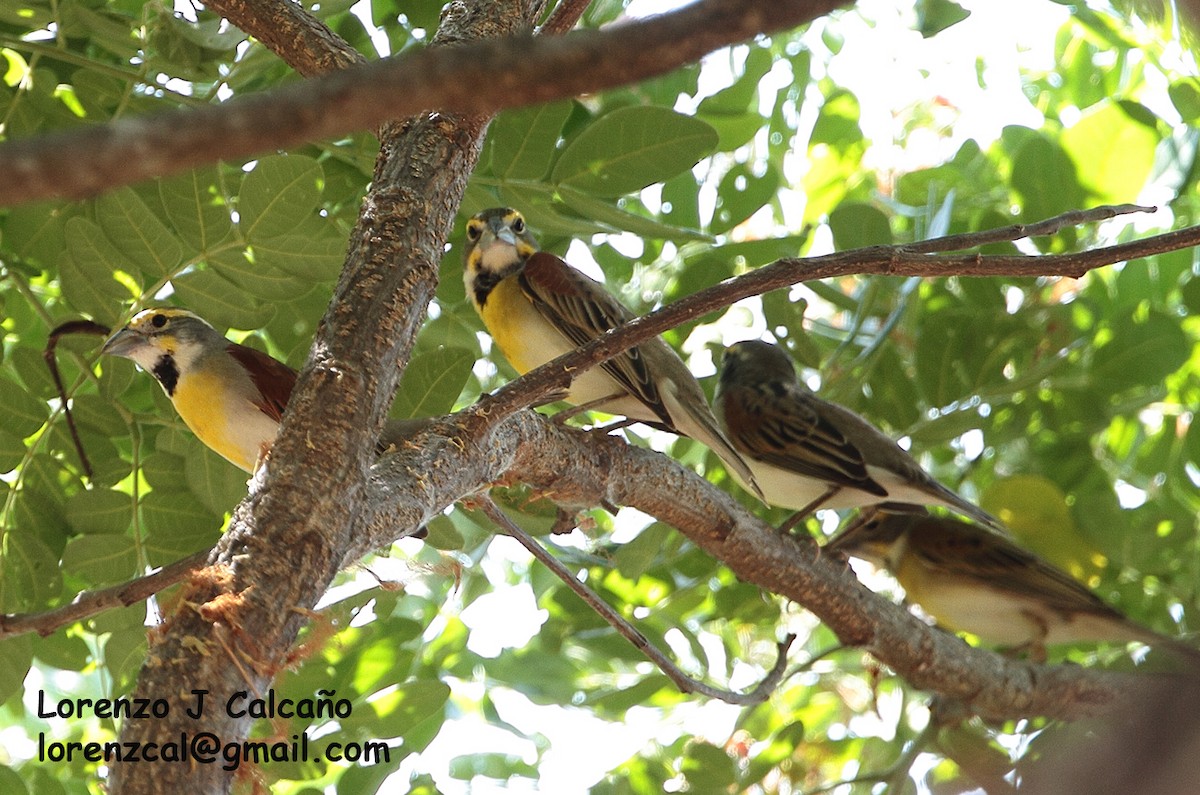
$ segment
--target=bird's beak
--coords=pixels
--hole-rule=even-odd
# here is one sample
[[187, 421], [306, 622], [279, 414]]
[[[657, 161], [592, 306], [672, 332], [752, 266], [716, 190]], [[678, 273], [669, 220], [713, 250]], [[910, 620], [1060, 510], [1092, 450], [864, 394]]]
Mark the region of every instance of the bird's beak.
[[128, 358], [132, 358], [132, 354], [144, 344], [143, 337], [128, 328], [122, 328], [108, 338], [101, 349], [101, 354], [112, 355]]
[[480, 249], [485, 252], [498, 245], [505, 244], [515, 249], [517, 246], [517, 237], [509, 227], [502, 225], [488, 226], [485, 230], [480, 241]]
[[517, 245], [517, 238], [513, 231], [508, 227], [503, 227], [495, 234], [496, 240], [502, 242], [515, 248]]

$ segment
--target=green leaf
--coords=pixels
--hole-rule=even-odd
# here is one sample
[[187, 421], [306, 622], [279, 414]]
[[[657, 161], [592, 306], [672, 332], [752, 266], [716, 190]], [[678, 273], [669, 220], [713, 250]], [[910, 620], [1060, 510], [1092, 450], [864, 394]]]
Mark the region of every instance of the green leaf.
[[1091, 380], [1099, 388], [1114, 393], [1136, 386], [1158, 384], [1187, 361], [1192, 349], [1190, 341], [1175, 319], [1158, 312], [1152, 312], [1144, 322], [1137, 322], [1130, 318], [1115, 318], [1112, 324], [1112, 338], [1096, 350], [1092, 363]]
[[346, 256], [347, 238], [331, 224], [319, 225], [311, 223], [295, 233], [256, 239], [253, 248], [255, 260], [303, 280], [310, 282], [336, 280]]
[[0, 412], [0, 428], [24, 438], [33, 434], [45, 423], [48, 415], [48, 408], [46, 404], [31, 395], [21, 386], [8, 378], [0, 377], [0, 404], [3, 408]]
[[918, 21], [917, 29], [924, 38], [930, 38], [944, 30], [965, 20], [970, 16], [970, 12], [951, 0], [919, 0], [916, 6]]
[[[119, 266], [119, 254], [92, 223], [80, 218], [73, 218], [68, 224], [67, 238], [75, 240], [70, 249], [62, 252], [58, 262], [61, 289], [64, 297], [73, 308], [101, 323], [114, 326], [120, 318], [124, 303], [132, 297], [128, 290], [112, 278], [113, 269]], [[93, 240], [83, 241], [81, 236], [94, 235]]]
[[[26, 448], [22, 436], [0, 426], [0, 475], [13, 471], [23, 460], [26, 452]], [[6, 486], [0, 489], [0, 497], [8, 490]]]
[[105, 666], [113, 680], [111, 693], [115, 696], [127, 692], [132, 686], [137, 675], [147, 660], [147, 640], [144, 628], [138, 627], [129, 630], [112, 632], [104, 643], [103, 654]]
[[243, 288], [253, 297], [266, 301], [288, 300], [304, 294], [311, 288], [311, 283], [297, 278], [263, 261], [251, 262], [243, 249], [230, 249], [208, 259], [208, 266], [235, 285]]
[[76, 492], [67, 499], [65, 510], [66, 519], [74, 531], [85, 534], [109, 534], [122, 533], [130, 526], [133, 506], [130, 495], [106, 489], [95, 489]]
[[191, 249], [203, 256], [234, 231], [229, 209], [217, 189], [219, 183], [216, 168], [209, 167], [190, 171], [169, 179], [159, 180], [159, 194], [168, 218], [176, 232]]
[[130, 262], [143, 273], [159, 278], [165, 277], [175, 270], [183, 258], [183, 245], [130, 187], [122, 187], [104, 194], [95, 203], [96, 220], [106, 236], [126, 258]]
[[177, 293], [184, 304], [193, 308], [213, 325], [249, 330], [259, 328], [268, 323], [275, 313], [275, 307], [269, 304], [258, 305], [250, 295], [212, 270], [198, 268], [172, 280]]
[[557, 152], [556, 145], [564, 124], [574, 108], [571, 100], [505, 111], [498, 116], [489, 129], [489, 139], [491, 143], [491, 169], [496, 176], [506, 179], [523, 179], [538, 180], [545, 176]]
[[414, 356], [405, 371], [396, 396], [393, 414], [400, 417], [418, 417], [439, 415], [449, 412], [453, 407], [469, 377], [476, 360], [475, 352], [462, 348], [440, 348]]
[[626, 212], [607, 201], [598, 199], [564, 185], [559, 191], [560, 196], [565, 203], [586, 218], [609, 225], [617, 229], [631, 232], [641, 237], [677, 241], [711, 241], [712, 237], [693, 229], [685, 229], [661, 223], [652, 219]]
[[322, 168], [314, 159], [297, 155], [276, 155], [260, 159], [255, 167], [243, 180], [237, 208], [240, 215], [240, 227], [245, 238], [252, 243], [285, 234], [293, 230], [313, 214], [321, 195]]
[[863, 136], [859, 123], [861, 112], [857, 97], [852, 93], [843, 89], [838, 89], [828, 96], [821, 110], [810, 137], [810, 144], [823, 143], [840, 150], [861, 141]]
[[[33, 646], [32, 635], [27, 634], [0, 639], [0, 704], [6, 703], [13, 695], [22, 692], [24, 682], [33, 658]], [[26, 791], [17, 776], [15, 788], [11, 779], [17, 774], [8, 767], [0, 767], [0, 791], [15, 793]]]
[[133, 578], [138, 572], [138, 556], [135, 541], [126, 535], [95, 535], [78, 537], [69, 541], [63, 552], [62, 565], [66, 572], [83, 576], [91, 585], [101, 585], [121, 582]]
[[228, 513], [246, 494], [247, 473], [215, 454], [211, 455], [189, 455], [184, 461], [185, 478], [190, 490], [210, 512], [218, 516]]
[[444, 719], [444, 710], [450, 694], [449, 687], [441, 681], [416, 680], [401, 685], [362, 705], [357, 705], [352, 717], [341, 722], [345, 729], [361, 729], [378, 738], [402, 737], [413, 728], [431, 718], [440, 724]]
[[1075, 163], [1062, 148], [1043, 137], [1038, 136], [1030, 139], [1018, 150], [1013, 162], [1012, 185], [1022, 199], [1022, 218], [1030, 221], [1045, 219], [1084, 206], [1085, 193], [1078, 179]]
[[874, 206], [858, 202], [849, 201], [841, 203], [830, 215], [829, 222], [836, 248], [842, 250], [879, 245], [892, 245], [893, 239], [889, 220], [883, 212]]
[[64, 246], [66, 208], [60, 203], [44, 203], [26, 204], [7, 209], [8, 215], [3, 224], [5, 249], [14, 253], [20, 258], [34, 261], [48, 266], [56, 262]]
[[714, 150], [719, 138], [711, 126], [704, 122], [661, 107], [631, 106], [615, 110], [596, 120], [571, 141], [553, 168], [551, 181], [560, 185], [567, 185], [597, 197], [615, 197], [636, 191], [685, 171]]
[[1039, 475], [1015, 475], [998, 480], [990, 485], [980, 498], [981, 507], [999, 517], [1023, 544], [1058, 567], [1083, 580], [1097, 573], [1097, 552], [1080, 535], [1072, 518], [1065, 494], [1053, 481]]
[[9, 612], [44, 607], [49, 600], [60, 593], [62, 585], [57, 556], [38, 538], [27, 532], [20, 532], [14, 529], [7, 532], [4, 539], [3, 554], [0, 558], [0, 608]]
[[774, 198], [780, 188], [780, 176], [775, 168], [768, 166], [762, 175], [756, 175], [751, 167], [745, 164], [735, 164], [723, 177], [717, 189], [717, 200], [712, 222], [709, 227], [713, 234], [723, 234], [747, 219]]
[[143, 497], [139, 505], [142, 515], [142, 523], [148, 532], [169, 535], [180, 533], [189, 533], [213, 527], [215, 516], [194, 495], [185, 492], [154, 491]]
[[665, 542], [672, 532], [670, 528], [660, 523], [654, 523], [642, 531], [635, 539], [620, 546], [614, 556], [614, 562], [621, 575], [634, 582], [651, 567], [663, 548]]
[[1193, 77], [1188, 77], [1171, 83], [1168, 89], [1169, 98], [1181, 117], [1184, 123], [1193, 123], [1200, 118], [1200, 80]]
[[1077, 166], [1083, 185], [1102, 203], [1134, 202], [1146, 183], [1154, 163], [1159, 136], [1155, 128], [1153, 116], [1141, 104], [1105, 101], [1089, 109], [1080, 120], [1062, 134], [1062, 144]]

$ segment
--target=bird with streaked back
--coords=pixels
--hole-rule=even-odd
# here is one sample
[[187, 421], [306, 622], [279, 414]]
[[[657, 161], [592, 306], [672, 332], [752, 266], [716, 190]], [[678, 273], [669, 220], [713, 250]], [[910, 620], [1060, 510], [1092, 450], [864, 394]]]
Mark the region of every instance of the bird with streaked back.
[[874, 511], [840, 532], [822, 548], [828, 553], [840, 553], [860, 558], [888, 569], [904, 589], [907, 600], [918, 605], [946, 629], [972, 633], [988, 644], [1029, 651], [1035, 659], [1044, 659], [1046, 646], [1090, 642], [1139, 642], [1187, 657], [1193, 664], [1200, 663], [1200, 650], [1138, 624], [1104, 602], [1077, 580], [1009, 539], [988, 529], [946, 517]]
[[[517, 372], [524, 373], [571, 351], [636, 317], [601, 285], [551, 253], [540, 251], [521, 214], [512, 208], [493, 208], [474, 215], [467, 223], [463, 274], [467, 294], [497, 346]], [[748, 488], [755, 492], [754, 475], [717, 424], [703, 392], [683, 360], [657, 335], [578, 375], [572, 382], [565, 400], [578, 407], [592, 408], [696, 439], [714, 451]]]
[[947, 507], [1001, 532], [1007, 532], [1000, 521], [939, 483], [893, 440], [854, 412], [820, 398], [799, 381], [791, 357], [781, 348], [759, 339], [731, 344], [724, 354], [714, 410], [727, 436], [748, 463], [768, 503], [807, 514], [819, 509], [841, 509], [883, 504]]

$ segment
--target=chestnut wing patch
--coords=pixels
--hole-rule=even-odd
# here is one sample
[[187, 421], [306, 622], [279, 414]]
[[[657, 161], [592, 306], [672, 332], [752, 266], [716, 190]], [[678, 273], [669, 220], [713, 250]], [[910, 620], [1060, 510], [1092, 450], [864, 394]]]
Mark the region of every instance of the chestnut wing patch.
[[229, 343], [227, 350], [230, 355], [244, 366], [261, 395], [261, 399], [254, 402], [265, 414], [278, 421], [282, 418], [298, 375], [296, 371], [265, 353], [237, 343]]

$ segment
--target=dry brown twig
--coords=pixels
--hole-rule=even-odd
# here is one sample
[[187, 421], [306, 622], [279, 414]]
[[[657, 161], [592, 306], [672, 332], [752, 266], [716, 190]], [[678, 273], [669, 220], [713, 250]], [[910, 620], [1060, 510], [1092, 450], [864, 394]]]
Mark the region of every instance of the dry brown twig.
[[597, 594], [576, 578], [566, 567], [504, 513], [488, 495], [484, 494], [476, 499], [483, 513], [505, 532], [516, 540], [562, 581], [599, 615], [658, 667], [683, 693], [696, 693], [732, 704], [747, 706], [761, 703], [767, 699], [784, 676], [788, 650], [797, 636], [790, 634], [778, 644], [776, 664], [751, 692], [741, 693], [712, 686], [687, 675], [663, 652], [655, 646], [633, 625], [610, 606]]

